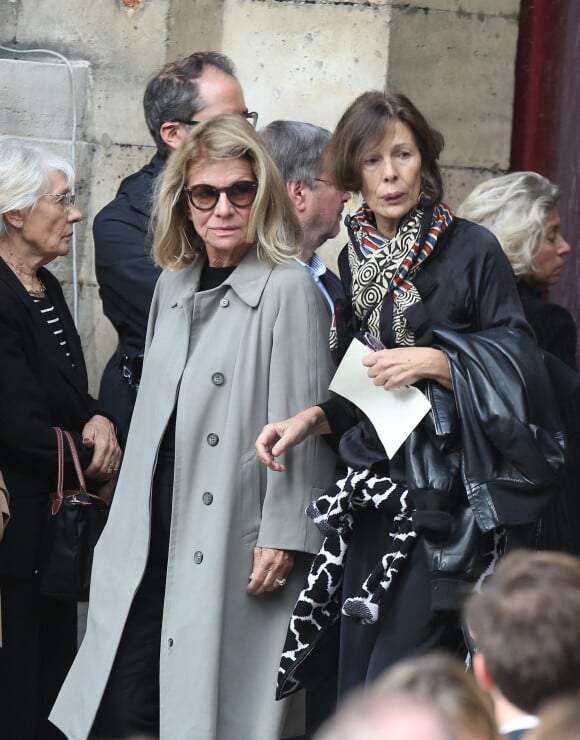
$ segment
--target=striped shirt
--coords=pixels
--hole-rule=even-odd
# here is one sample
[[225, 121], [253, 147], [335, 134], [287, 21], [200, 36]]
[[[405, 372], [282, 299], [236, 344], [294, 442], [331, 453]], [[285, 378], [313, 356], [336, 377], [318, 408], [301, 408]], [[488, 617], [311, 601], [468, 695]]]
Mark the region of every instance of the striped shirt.
[[310, 263], [306, 263], [297, 257], [293, 258], [308, 271], [321, 291], [330, 307], [332, 314], [334, 311], [334, 302], [320, 278], [327, 272], [327, 268], [325, 264], [315, 252], [311, 258]]
[[33, 302], [39, 307], [41, 315], [46, 322], [51, 332], [64, 353], [74, 367], [70, 350], [61, 322], [60, 318], [54, 306], [48, 297], [42, 298], [38, 298], [32, 297]]

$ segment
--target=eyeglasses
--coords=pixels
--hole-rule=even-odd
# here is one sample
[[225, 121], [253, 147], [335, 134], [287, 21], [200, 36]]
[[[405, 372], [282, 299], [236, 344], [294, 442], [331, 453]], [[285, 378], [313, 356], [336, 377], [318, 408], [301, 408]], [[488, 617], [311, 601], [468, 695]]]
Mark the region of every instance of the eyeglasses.
[[238, 181], [227, 187], [223, 188], [219, 188], [206, 184], [199, 184], [189, 188], [184, 188], [190, 203], [193, 207], [201, 211], [208, 211], [214, 208], [218, 203], [221, 193], [225, 193], [227, 198], [232, 205], [239, 208], [246, 208], [253, 204], [256, 197], [258, 186], [257, 181]]
[[256, 128], [258, 119], [258, 112], [254, 111], [247, 111], [242, 114], [247, 120], [249, 120], [253, 127]]
[[[258, 115], [256, 111], [247, 111], [240, 114], [250, 122], [255, 129], [257, 125]], [[173, 119], [174, 122], [182, 125], [189, 126], [194, 126], [202, 122], [201, 121], [191, 120]]]
[[65, 210], [68, 210], [70, 207], [75, 205], [76, 197], [74, 193], [69, 192], [65, 193], [46, 193], [41, 195], [40, 197], [49, 197], [56, 198], [59, 205], [63, 206]]

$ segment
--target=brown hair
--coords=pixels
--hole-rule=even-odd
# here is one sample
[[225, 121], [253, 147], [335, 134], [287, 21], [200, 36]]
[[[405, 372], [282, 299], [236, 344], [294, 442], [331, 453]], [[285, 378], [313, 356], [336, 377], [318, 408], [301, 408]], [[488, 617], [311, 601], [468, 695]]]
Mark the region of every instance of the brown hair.
[[218, 52], [208, 51], [194, 53], [183, 59], [168, 63], [149, 80], [144, 95], [143, 101], [146, 123], [162, 157], [166, 158], [171, 152], [160, 133], [162, 123], [175, 120], [189, 120], [206, 106], [199, 93], [199, 80], [205, 70], [209, 65], [236, 79], [232, 61], [226, 56]]
[[465, 606], [464, 613], [467, 628], [471, 634], [476, 650], [483, 655], [488, 672], [503, 695], [518, 708], [529, 713], [535, 713], [542, 701], [580, 688], [580, 559], [564, 553], [520, 550], [511, 552], [499, 565], [484, 590], [470, 597]]
[[393, 695], [409, 696], [435, 706], [460, 738], [467, 735], [485, 740], [494, 740], [498, 737], [491, 698], [478, 687], [475, 679], [456, 656], [442, 651], [434, 651], [428, 654], [407, 659], [396, 664], [374, 683], [369, 691], [375, 696], [386, 698]]
[[337, 124], [329, 149], [332, 177], [338, 189], [360, 192], [362, 184], [362, 165], [366, 154], [382, 140], [389, 124], [397, 120], [409, 126], [421, 155], [422, 168], [432, 193], [429, 202], [433, 204], [440, 202], [443, 196], [443, 186], [442, 177], [437, 160], [444, 146], [443, 136], [429, 125], [424, 117], [409, 99], [401, 93], [385, 93], [378, 91], [369, 91], [359, 96], [347, 109]]
[[580, 695], [570, 695], [549, 703], [542, 711], [540, 717], [540, 724], [526, 734], [527, 740], [577, 740], [580, 736]]

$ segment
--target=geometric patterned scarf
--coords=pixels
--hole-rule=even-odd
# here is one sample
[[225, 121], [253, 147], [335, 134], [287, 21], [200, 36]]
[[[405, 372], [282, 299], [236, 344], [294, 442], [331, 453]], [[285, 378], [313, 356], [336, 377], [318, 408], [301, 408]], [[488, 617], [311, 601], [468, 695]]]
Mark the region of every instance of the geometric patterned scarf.
[[[421, 222], [424, 212], [421, 207], [422, 195], [417, 206], [401, 220], [396, 235], [392, 238], [387, 238], [377, 229], [375, 216], [365, 202], [350, 219], [350, 228], [355, 237], [355, 243], [348, 241], [348, 258], [352, 279], [352, 303], [355, 316], [366, 324], [368, 331], [380, 338], [382, 307], [386, 297], [390, 296], [393, 303], [391, 337], [395, 346], [414, 346], [414, 335], [405, 317], [406, 310], [422, 300], [411, 280], [422, 263], [432, 252], [440, 235], [452, 222], [453, 214], [445, 204], [440, 203], [434, 207], [429, 230], [423, 244], [421, 244]], [[331, 350], [337, 347], [336, 326], [333, 321], [330, 339]]]

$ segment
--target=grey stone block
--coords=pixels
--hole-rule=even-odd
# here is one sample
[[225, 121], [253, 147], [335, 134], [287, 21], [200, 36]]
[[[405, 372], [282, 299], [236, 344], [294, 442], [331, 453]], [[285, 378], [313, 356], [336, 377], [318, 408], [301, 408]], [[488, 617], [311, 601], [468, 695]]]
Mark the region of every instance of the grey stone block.
[[85, 61], [77, 61], [71, 62], [75, 96], [75, 104], [73, 108], [73, 87], [68, 68], [65, 64], [54, 61], [40, 61], [0, 58], [0, 130], [6, 133], [37, 138], [63, 140], [72, 138], [74, 109], [76, 108], [76, 138], [83, 138], [86, 125], [89, 76], [89, 64]]
[[389, 87], [405, 92], [429, 119], [445, 135], [446, 146], [443, 156], [444, 164], [506, 170], [509, 160], [513, 107], [515, 60], [518, 28], [517, 21], [496, 16], [479, 16], [438, 11], [419, 12], [406, 8], [393, 8], [388, 81]]

